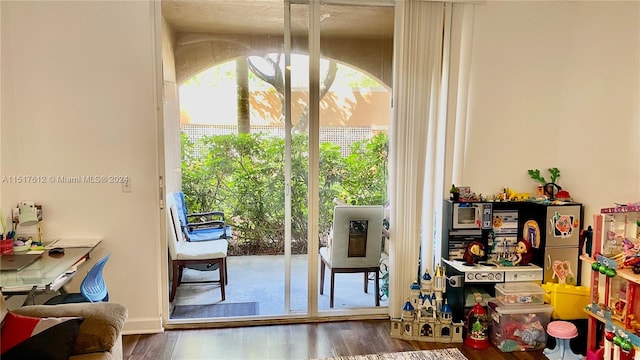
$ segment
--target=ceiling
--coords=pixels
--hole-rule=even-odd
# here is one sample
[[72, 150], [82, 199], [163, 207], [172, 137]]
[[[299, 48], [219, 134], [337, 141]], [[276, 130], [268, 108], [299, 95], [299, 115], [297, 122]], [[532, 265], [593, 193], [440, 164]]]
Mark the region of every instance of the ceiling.
[[[194, 32], [203, 33], [257, 35], [277, 35], [282, 36], [284, 32], [284, 0], [162, 0], [162, 15], [176, 32], [190, 33]], [[322, 4], [321, 9], [321, 36], [337, 38], [341, 37], [360, 38], [393, 38], [394, 10], [392, 6], [328, 5]], [[307, 34], [308, 24], [308, 4], [303, 4], [291, 4], [292, 33], [297, 36]]]

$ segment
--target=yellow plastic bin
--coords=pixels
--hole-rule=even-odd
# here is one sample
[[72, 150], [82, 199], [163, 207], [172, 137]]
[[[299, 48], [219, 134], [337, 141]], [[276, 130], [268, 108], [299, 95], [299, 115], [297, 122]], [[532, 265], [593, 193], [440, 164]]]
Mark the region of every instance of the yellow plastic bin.
[[587, 318], [587, 314], [583, 310], [590, 300], [590, 287], [569, 285], [554, 283], [546, 283], [541, 285], [545, 292], [545, 302], [552, 305], [554, 309], [551, 316], [555, 320], [568, 320], [583, 319]]

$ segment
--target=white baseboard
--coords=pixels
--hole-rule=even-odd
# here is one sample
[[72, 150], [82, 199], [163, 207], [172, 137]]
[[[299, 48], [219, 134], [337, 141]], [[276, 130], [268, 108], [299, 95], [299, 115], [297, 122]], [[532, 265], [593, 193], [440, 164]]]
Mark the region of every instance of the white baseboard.
[[162, 325], [162, 319], [159, 315], [157, 318], [128, 318], [125, 323], [122, 331], [122, 335], [129, 335], [148, 334], [161, 333], [165, 330]]

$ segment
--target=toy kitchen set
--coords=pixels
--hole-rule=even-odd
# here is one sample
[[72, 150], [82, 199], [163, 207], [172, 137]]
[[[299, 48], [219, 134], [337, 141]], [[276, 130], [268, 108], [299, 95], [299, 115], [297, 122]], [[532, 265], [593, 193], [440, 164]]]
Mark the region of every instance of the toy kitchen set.
[[583, 213], [582, 204], [571, 202], [546, 203], [527, 201], [482, 202], [464, 202], [445, 200], [443, 204], [443, 235], [441, 250], [441, 257], [445, 267], [448, 280], [446, 293], [448, 302], [452, 309], [454, 321], [463, 320], [468, 308], [472, 307], [481, 297], [483, 302], [495, 295], [494, 288], [496, 284], [516, 282], [552, 282], [579, 285], [579, 263], [580, 235]]

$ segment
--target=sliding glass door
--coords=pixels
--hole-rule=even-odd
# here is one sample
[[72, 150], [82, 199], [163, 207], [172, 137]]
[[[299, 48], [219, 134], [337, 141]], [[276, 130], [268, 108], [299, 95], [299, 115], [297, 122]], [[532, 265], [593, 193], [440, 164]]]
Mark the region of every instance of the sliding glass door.
[[[208, 1], [170, 1], [163, 3], [163, 14], [171, 29], [180, 107], [181, 176], [187, 207], [190, 212], [222, 209], [232, 230], [227, 258], [228, 281], [225, 301], [220, 300], [217, 285], [181, 285], [172, 306], [201, 306], [223, 310], [204, 312], [215, 316], [203, 318], [199, 315], [169, 318], [175, 322], [228, 321], [289, 317], [328, 316], [355, 313], [386, 313], [387, 296], [386, 263], [389, 239], [380, 236], [378, 264], [383, 267], [376, 292], [375, 273], [337, 273], [332, 291], [330, 285], [330, 271], [327, 267], [323, 295], [319, 291], [320, 250], [332, 241], [335, 204], [379, 206], [383, 222], [387, 213], [387, 157], [391, 99], [391, 71], [393, 28], [393, 6], [341, 5], [335, 2], [305, 1]], [[184, 276], [196, 280], [216, 276], [216, 272], [205, 269], [187, 269]], [[330, 307], [330, 293], [334, 291], [334, 305]]]
[[[318, 268], [322, 271], [324, 262], [324, 278], [320, 273], [320, 283], [317, 291], [319, 312], [328, 316], [342, 314], [384, 314], [388, 303], [388, 240], [384, 226], [388, 201], [387, 191], [388, 175], [388, 135], [390, 130], [394, 10], [392, 6], [350, 1], [321, 1], [316, 12], [317, 20], [319, 58], [316, 77], [318, 98], [309, 100], [318, 104], [318, 118], [309, 121], [318, 122], [309, 138], [318, 137], [310, 151], [318, 154], [317, 190], [318, 196], [318, 228], [320, 253]], [[382, 267], [377, 277], [373, 271], [363, 272], [363, 269]]]

